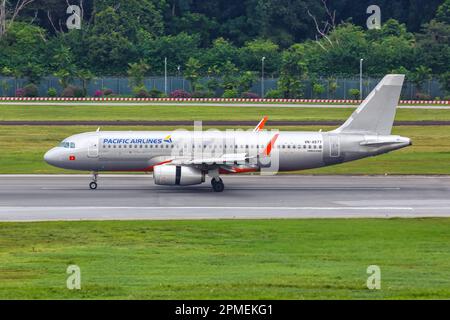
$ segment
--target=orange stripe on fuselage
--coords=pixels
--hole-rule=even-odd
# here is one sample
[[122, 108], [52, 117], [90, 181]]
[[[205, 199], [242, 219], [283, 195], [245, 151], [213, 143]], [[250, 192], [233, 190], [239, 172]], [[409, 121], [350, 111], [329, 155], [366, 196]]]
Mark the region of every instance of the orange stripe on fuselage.
[[245, 173], [256, 172], [259, 170], [255, 168], [232, 168], [231, 170], [221, 169], [223, 168], [219, 169], [219, 173], [222, 174], [228, 174]]
[[265, 149], [263, 153], [264, 155], [269, 156], [276, 141], [279, 135], [278, 133], [274, 135], [274, 136], [269, 143]]

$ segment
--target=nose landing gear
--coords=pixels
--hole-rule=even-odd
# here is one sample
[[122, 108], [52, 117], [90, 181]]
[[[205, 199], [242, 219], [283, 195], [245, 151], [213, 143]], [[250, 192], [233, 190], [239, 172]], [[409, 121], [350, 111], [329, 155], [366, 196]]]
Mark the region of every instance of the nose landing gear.
[[92, 174], [93, 178], [92, 177], [93, 181], [89, 184], [89, 186], [91, 190], [95, 190], [97, 187], [97, 180], [98, 174], [97, 172], [93, 172]]
[[211, 182], [212, 188], [214, 192], [223, 192], [224, 188], [224, 184], [221, 178], [217, 177], [216, 177], [211, 180]]

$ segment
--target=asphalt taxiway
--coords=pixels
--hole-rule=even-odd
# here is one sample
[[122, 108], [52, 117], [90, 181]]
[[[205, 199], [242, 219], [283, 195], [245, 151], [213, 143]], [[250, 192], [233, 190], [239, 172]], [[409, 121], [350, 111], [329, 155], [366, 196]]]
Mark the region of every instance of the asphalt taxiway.
[[196, 186], [175, 187], [154, 185], [151, 173], [146, 175], [100, 175], [98, 190], [89, 190], [90, 175], [0, 175], [0, 221], [94, 220], [152, 219], [156, 220], [173, 219], [251, 219], [266, 218], [270, 219], [285, 218], [356, 218], [373, 217], [378, 218], [401, 217], [450, 217], [450, 176], [317, 176], [289, 175], [267, 176], [224, 176], [225, 191], [221, 193], [212, 192], [209, 183]]

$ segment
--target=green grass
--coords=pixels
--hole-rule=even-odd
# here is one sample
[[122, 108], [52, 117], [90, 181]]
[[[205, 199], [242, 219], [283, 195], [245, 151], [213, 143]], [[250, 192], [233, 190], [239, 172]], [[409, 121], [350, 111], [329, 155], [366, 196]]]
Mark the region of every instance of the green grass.
[[[51, 298], [74, 299], [82, 298], [119, 299], [313, 299], [319, 298], [396, 299], [450, 299], [450, 252], [447, 247], [450, 242], [450, 219], [361, 219], [324, 220], [180, 221], [135, 221], [0, 223], [0, 299], [47, 299]], [[81, 291], [66, 290], [66, 267], [76, 263], [81, 269]], [[367, 267], [374, 264], [381, 268], [381, 290], [366, 289]]]
[[[9, 120], [39, 120], [43, 121], [56, 120], [151, 120], [159, 121], [176, 120], [254, 120], [256, 125], [263, 115], [269, 116], [269, 120], [346, 120], [355, 108], [288, 108], [266, 107], [235, 107], [181, 106], [122, 106], [113, 104], [105, 106], [22, 106], [0, 105], [0, 120], [4, 121]], [[403, 121], [444, 120], [450, 120], [450, 110], [422, 109], [398, 109], [396, 120]]]
[[[296, 173], [312, 174], [450, 174], [450, 145], [450, 129], [445, 126], [401, 126], [394, 128], [393, 133], [412, 138], [413, 146], [375, 157], [318, 169], [302, 171]], [[74, 171], [60, 169], [47, 165], [43, 160], [43, 154], [64, 138], [76, 133], [96, 130], [96, 127], [88, 126], [53, 126], [49, 127], [39, 126], [0, 126], [0, 173], [69, 173]], [[171, 130], [175, 128], [163, 127], [120, 127], [102, 127], [101, 130]], [[319, 127], [283, 127], [282, 130], [319, 130]], [[324, 130], [332, 129], [329, 127], [320, 127]]]

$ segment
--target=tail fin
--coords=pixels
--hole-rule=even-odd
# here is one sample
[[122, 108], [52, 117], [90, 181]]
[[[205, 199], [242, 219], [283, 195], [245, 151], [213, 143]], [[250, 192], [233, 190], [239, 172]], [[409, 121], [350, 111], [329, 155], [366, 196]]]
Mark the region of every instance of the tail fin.
[[404, 79], [404, 75], [389, 74], [384, 77], [374, 89], [352, 114], [342, 126], [332, 132], [365, 132], [383, 135], [390, 135], [395, 116], [396, 109], [399, 99]]

